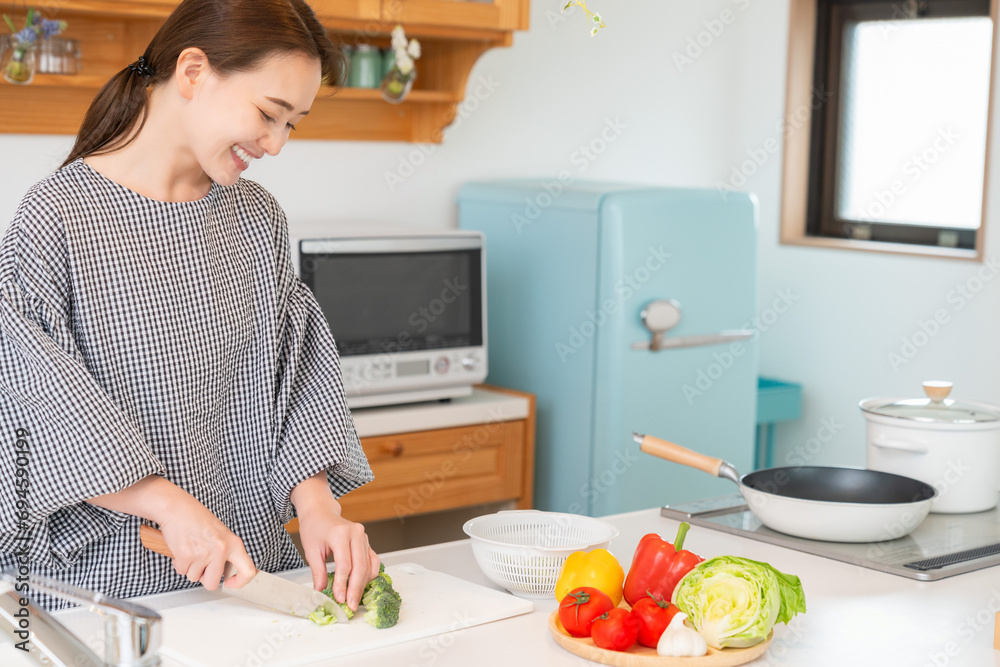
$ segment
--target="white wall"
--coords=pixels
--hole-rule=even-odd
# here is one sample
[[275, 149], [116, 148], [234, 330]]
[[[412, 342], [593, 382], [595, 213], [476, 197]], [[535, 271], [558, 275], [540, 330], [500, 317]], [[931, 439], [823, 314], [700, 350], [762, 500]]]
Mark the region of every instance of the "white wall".
[[[477, 64], [470, 77], [468, 97], [459, 122], [446, 131], [443, 145], [292, 141], [279, 157], [257, 161], [246, 175], [268, 186], [287, 209], [292, 235], [316, 233], [337, 220], [383, 220], [423, 227], [455, 226], [455, 198], [459, 186], [468, 180], [520, 176], [552, 176], [566, 168], [578, 178], [632, 181], [677, 186], [715, 187], [767, 140], [782, 138], [775, 125], [783, 118], [788, 0], [638, 0], [628, 3], [590, 0], [610, 26], [593, 39], [580, 12], [558, 15], [558, 0], [533, 0], [532, 30], [516, 35], [513, 48], [491, 50]], [[1000, 402], [1000, 354], [994, 333], [1000, 320], [1000, 281], [991, 281], [959, 311], [947, 293], [970, 278], [980, 266], [973, 263], [778, 246], [780, 158], [772, 155], [745, 184], [760, 200], [760, 300], [764, 306], [782, 289], [797, 297], [792, 307], [761, 334], [761, 373], [800, 382], [805, 386], [804, 418], [778, 427], [778, 463], [799, 447], [815, 463], [864, 465], [864, 426], [856, 402], [870, 395], [915, 395], [925, 377], [954, 379], [958, 396]], [[57, 166], [71, 145], [70, 138], [0, 135], [0, 220], [9, 220], [26, 188]], [[894, 371], [886, 357], [940, 308], [950, 320], [911, 361]], [[707, 47], [680, 69], [673, 59], [699, 37]], [[998, 214], [992, 212], [987, 226], [997, 238]], [[587, 144], [602, 152], [590, 159], [579, 149]], [[393, 173], [406, 177], [392, 190], [387, 183]], [[821, 427], [824, 418], [835, 425], [832, 439]], [[991, 180], [995, 192], [1000, 171]]]

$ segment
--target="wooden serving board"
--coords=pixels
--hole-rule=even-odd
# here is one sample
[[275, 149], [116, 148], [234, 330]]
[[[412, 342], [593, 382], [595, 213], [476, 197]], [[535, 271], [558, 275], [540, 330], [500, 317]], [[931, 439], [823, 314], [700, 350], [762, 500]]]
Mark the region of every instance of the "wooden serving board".
[[773, 638], [773, 630], [764, 642], [748, 648], [727, 648], [720, 650], [709, 647], [707, 655], [699, 657], [675, 657], [659, 656], [654, 648], [643, 646], [637, 643], [625, 651], [613, 651], [598, 647], [591, 638], [576, 638], [568, 634], [561, 623], [556, 609], [549, 618], [549, 630], [557, 644], [573, 654], [592, 661], [617, 667], [733, 667], [747, 663], [759, 657], [765, 653]]

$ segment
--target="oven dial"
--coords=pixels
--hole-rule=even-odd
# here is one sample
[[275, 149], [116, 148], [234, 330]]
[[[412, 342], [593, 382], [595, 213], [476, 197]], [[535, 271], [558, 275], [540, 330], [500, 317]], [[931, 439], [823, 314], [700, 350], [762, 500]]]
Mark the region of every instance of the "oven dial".
[[478, 364], [478, 360], [473, 357], [466, 357], [462, 359], [462, 364], [463, 368], [467, 371], [473, 371], [477, 368]]
[[439, 357], [434, 366], [435, 370], [438, 374], [446, 374], [449, 370], [450, 366], [450, 362], [448, 358], [444, 356]]

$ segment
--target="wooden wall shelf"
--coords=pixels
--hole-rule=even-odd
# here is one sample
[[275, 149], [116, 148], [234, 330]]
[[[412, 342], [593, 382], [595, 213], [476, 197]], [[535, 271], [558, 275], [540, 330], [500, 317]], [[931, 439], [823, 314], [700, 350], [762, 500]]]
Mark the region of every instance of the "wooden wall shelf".
[[[514, 30], [528, 29], [529, 0], [494, 0], [490, 3], [455, 0], [314, 0], [310, 2], [332, 36], [347, 44], [368, 43], [385, 48], [393, 25], [403, 23], [409, 37], [419, 38], [423, 47], [414, 89], [403, 104], [386, 104], [376, 89], [322, 89], [309, 117], [298, 124], [293, 138], [440, 143], [443, 129], [453, 121], [464, 95], [469, 72], [478, 58], [490, 48], [510, 46]], [[16, 86], [0, 79], [0, 132], [31, 134], [75, 134], [93, 96], [113, 74], [138, 57], [176, 3], [153, 0], [44, 0], [34, 3], [48, 17], [69, 21], [64, 37], [80, 40], [83, 54], [82, 71], [79, 75], [37, 75], [29, 86]], [[0, 2], [0, 10], [23, 22], [23, 6]]]

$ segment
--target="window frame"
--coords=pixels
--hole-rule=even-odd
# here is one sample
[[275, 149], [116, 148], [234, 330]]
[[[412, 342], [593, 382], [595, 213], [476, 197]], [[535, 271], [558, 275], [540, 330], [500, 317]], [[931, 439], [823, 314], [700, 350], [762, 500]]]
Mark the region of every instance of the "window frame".
[[[997, 0], [987, 0], [993, 27], [987, 118], [983, 197], [979, 229], [974, 230], [835, 219], [832, 199], [835, 175], [835, 155], [812, 150], [813, 143], [825, 138], [827, 145], [834, 145], [839, 118], [836, 97], [828, 91], [838, 90], [841, 48], [821, 44], [828, 56], [824, 62], [816, 59], [817, 41], [826, 42], [828, 38], [827, 23], [819, 25], [820, 5], [840, 4], [833, 0], [793, 0], [790, 4], [787, 79], [785, 113], [780, 235], [780, 244], [815, 246], [901, 254], [945, 257], [980, 261], [983, 257], [988, 206], [988, 190], [998, 42]], [[951, 4], [948, 16], [981, 15], [981, 0], [967, 0]], [[957, 232], [959, 244], [968, 247], [950, 247], [928, 244], [942, 230]], [[854, 0], [854, 12], [871, 12], [864, 5], [886, 5], [885, 0]]]

